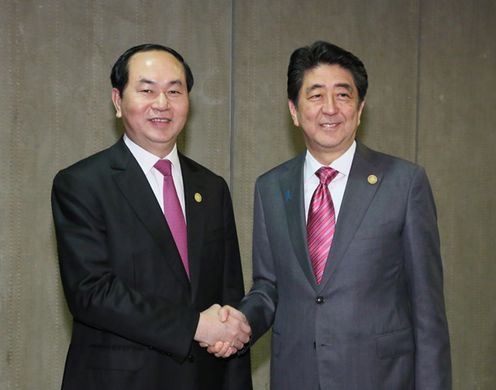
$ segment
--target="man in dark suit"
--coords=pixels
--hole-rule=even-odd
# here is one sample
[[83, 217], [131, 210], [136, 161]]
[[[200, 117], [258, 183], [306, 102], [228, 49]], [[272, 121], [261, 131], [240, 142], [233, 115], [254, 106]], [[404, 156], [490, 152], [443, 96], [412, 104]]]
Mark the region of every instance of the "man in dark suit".
[[[253, 287], [239, 307], [251, 325], [253, 343], [272, 325], [271, 390], [447, 390], [451, 388], [450, 349], [443, 294], [442, 268], [435, 208], [430, 186], [423, 168], [407, 161], [370, 150], [355, 139], [364, 105], [368, 83], [366, 70], [362, 62], [352, 54], [330, 43], [317, 42], [310, 46], [297, 49], [291, 56], [288, 72], [289, 109], [295, 125], [302, 128], [307, 149], [305, 153], [269, 171], [257, 180], [255, 191], [253, 240]], [[210, 351], [222, 352], [211, 346]]]
[[149, 390], [251, 389], [249, 354], [224, 360], [211, 355], [197, 344], [210, 345], [220, 340], [229, 345], [231, 353], [248, 341], [250, 329], [241, 313], [236, 313], [225, 322], [218, 320], [219, 304], [236, 305], [244, 293], [237, 237], [230, 195], [225, 180], [176, 151], [176, 139], [186, 123], [193, 77], [189, 67], [177, 52], [164, 46], [147, 44], [131, 48], [118, 59], [112, 70], [112, 98], [117, 116], [123, 120], [125, 136], [114, 145], [59, 172], [54, 180], [52, 202], [63, 287], [73, 319], [73, 329], [62, 386], [64, 390], [84, 389]]

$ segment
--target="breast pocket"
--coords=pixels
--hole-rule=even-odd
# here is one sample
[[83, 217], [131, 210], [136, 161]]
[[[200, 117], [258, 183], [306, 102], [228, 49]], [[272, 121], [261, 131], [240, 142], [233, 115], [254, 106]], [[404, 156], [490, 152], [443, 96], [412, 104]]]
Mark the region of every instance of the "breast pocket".
[[401, 234], [401, 229], [395, 221], [388, 221], [383, 223], [371, 224], [367, 224], [360, 227], [356, 233], [354, 239], [358, 241], [363, 240], [376, 240], [393, 239], [399, 237]]

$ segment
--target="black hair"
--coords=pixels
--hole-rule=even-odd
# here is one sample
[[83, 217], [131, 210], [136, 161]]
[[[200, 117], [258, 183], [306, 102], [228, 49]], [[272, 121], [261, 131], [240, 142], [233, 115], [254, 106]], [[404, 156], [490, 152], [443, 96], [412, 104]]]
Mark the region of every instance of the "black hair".
[[311, 45], [297, 49], [291, 54], [287, 76], [287, 89], [288, 97], [297, 107], [299, 92], [302, 86], [304, 77], [306, 71], [315, 68], [321, 64], [338, 65], [347, 70], [351, 73], [358, 91], [360, 103], [364, 100], [368, 86], [368, 76], [364, 65], [361, 60], [351, 53], [333, 44], [322, 41], [317, 41]]
[[186, 79], [187, 89], [190, 93], [194, 83], [194, 78], [191, 70], [189, 66], [178, 52], [169, 47], [157, 44], [144, 44], [135, 46], [127, 50], [117, 59], [112, 68], [110, 77], [113, 88], [117, 88], [121, 97], [128, 81], [129, 71], [128, 65], [129, 60], [133, 55], [140, 52], [157, 51], [164, 51], [169, 53], [172, 55], [183, 65]]

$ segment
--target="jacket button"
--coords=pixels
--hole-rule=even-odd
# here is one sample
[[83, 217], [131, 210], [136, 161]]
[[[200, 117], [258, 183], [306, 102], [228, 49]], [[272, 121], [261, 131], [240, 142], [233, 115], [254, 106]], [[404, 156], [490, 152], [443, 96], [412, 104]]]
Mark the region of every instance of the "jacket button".
[[193, 355], [189, 355], [187, 358], [187, 360], [191, 363], [195, 362], [194, 361], [194, 357]]
[[321, 304], [324, 303], [325, 299], [324, 301], [324, 297], [320, 296], [318, 296], [315, 301], [316, 301], [317, 304]]

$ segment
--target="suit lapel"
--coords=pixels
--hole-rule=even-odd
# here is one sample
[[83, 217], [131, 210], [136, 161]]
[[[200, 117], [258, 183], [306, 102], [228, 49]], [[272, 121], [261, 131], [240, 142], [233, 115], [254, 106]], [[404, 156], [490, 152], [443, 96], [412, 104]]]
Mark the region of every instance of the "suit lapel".
[[189, 288], [188, 279], [180, 258], [178, 251], [171, 233], [158, 203], [148, 182], [139, 165], [126, 146], [122, 139], [114, 147], [113, 159], [111, 163], [111, 168], [115, 171], [114, 178], [116, 184], [136, 214], [139, 221], [144, 225], [161, 249], [165, 259], [181, 284]]
[[[332, 277], [343, 258], [349, 245], [362, 221], [367, 210], [381, 183], [383, 174], [378, 165], [375, 161], [373, 152], [357, 141], [357, 147], [342, 202], [331, 249], [328, 258], [322, 281], [318, 289], [323, 289], [327, 283]], [[373, 184], [369, 183], [368, 178], [371, 174], [377, 176], [377, 182]]]
[[199, 284], [202, 249], [204, 240], [205, 226], [205, 202], [201, 199], [206, 196], [202, 177], [194, 165], [186, 158], [183, 155], [179, 154], [184, 187], [185, 203], [187, 226], [188, 252], [188, 256], [190, 272], [191, 294], [193, 298], [196, 296]]
[[306, 277], [311, 285], [316, 286], [315, 278], [311, 266], [308, 249], [307, 242], [306, 223], [304, 203], [303, 174], [303, 170], [305, 154], [303, 154], [294, 159], [292, 163], [281, 177], [280, 186], [285, 206], [288, 228], [291, 241], [296, 257]]

